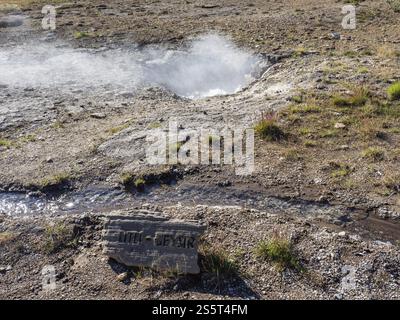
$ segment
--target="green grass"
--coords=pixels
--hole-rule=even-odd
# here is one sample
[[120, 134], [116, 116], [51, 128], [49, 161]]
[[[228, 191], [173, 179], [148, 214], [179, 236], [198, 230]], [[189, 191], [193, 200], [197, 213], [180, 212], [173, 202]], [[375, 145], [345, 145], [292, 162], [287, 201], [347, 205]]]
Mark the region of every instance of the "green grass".
[[207, 245], [202, 245], [199, 250], [201, 259], [201, 265], [202, 271], [212, 274], [219, 280], [222, 278], [230, 277], [238, 272], [238, 266], [235, 260], [231, 258], [227, 252], [223, 248], [219, 247], [214, 247]]
[[6, 245], [8, 243], [14, 240], [15, 239], [15, 235], [9, 232], [0, 232], [0, 246]]
[[132, 183], [134, 179], [133, 175], [130, 173], [123, 173], [121, 176], [121, 183], [126, 186]]
[[127, 188], [133, 186], [138, 190], [140, 191], [143, 190], [146, 184], [146, 180], [142, 177], [135, 177], [133, 174], [129, 173], [123, 173], [121, 176], [121, 183]]
[[275, 119], [263, 119], [255, 125], [254, 129], [257, 134], [263, 139], [270, 141], [278, 141], [284, 138], [286, 136], [285, 135], [282, 129], [280, 128]]
[[322, 138], [331, 138], [337, 136], [338, 132], [337, 130], [333, 129], [328, 129], [323, 131], [322, 131], [319, 136]]
[[74, 35], [73, 33], [75, 39], [79, 39], [83, 38], [88, 37], [91, 35], [87, 32], [81, 31], [76, 31], [75, 33], [74, 31]]
[[145, 185], [146, 181], [142, 178], [137, 178], [134, 182], [135, 187], [138, 189], [143, 189]]
[[122, 125], [114, 127], [113, 127], [107, 130], [107, 132], [113, 135], [114, 134], [118, 133], [123, 130], [129, 127], [130, 125], [130, 123], [127, 123]]
[[153, 122], [149, 124], [149, 129], [154, 129], [161, 128], [161, 123], [159, 122]]
[[299, 113], [303, 114], [304, 113], [317, 113], [321, 112], [321, 108], [320, 107], [315, 105], [310, 104], [308, 105], [300, 105], [302, 106], [294, 105], [290, 107], [289, 106], [289, 111], [294, 114]]
[[58, 121], [55, 121], [52, 125], [51, 124], [52, 128], [57, 129], [61, 129], [65, 127], [65, 124], [63, 122], [56, 120]]
[[390, 100], [400, 100], [400, 82], [397, 82], [393, 84], [387, 89], [387, 93], [388, 95]]
[[59, 173], [52, 176], [47, 177], [40, 181], [39, 186], [42, 188], [44, 188], [56, 186], [60, 186], [69, 182], [71, 179], [72, 178], [70, 174], [62, 172], [63, 173]]
[[307, 54], [307, 50], [303, 47], [297, 47], [292, 53], [292, 57], [296, 58], [301, 57]]
[[400, 104], [395, 105], [397, 104], [395, 102], [374, 100], [371, 104], [369, 103], [363, 107], [362, 106], [361, 112], [362, 110], [363, 115], [360, 116], [369, 117], [374, 116], [383, 117], [396, 118], [400, 118]]
[[385, 153], [383, 149], [376, 147], [369, 147], [362, 152], [362, 157], [365, 158], [375, 161], [380, 161], [384, 159], [385, 157]]
[[334, 96], [332, 99], [332, 103], [337, 107], [357, 107], [365, 105], [368, 100], [368, 93], [362, 90], [359, 90], [359, 91], [349, 96]]
[[389, 189], [397, 193], [399, 193], [400, 191], [400, 174], [398, 173], [390, 173], [392, 174], [387, 174], [384, 179], [384, 185]]
[[389, 4], [393, 11], [398, 12], [400, 12], [400, 1], [398, 0], [387, 0], [385, 1]]
[[300, 95], [296, 96], [292, 96], [290, 100], [294, 102], [299, 104], [303, 102], [303, 97]]
[[0, 147], [4, 147], [9, 148], [13, 146], [13, 145], [12, 141], [5, 139], [0, 139]]
[[304, 142], [304, 146], [308, 148], [316, 147], [317, 146], [317, 142], [312, 140], [305, 140]]
[[302, 159], [302, 157], [300, 153], [297, 149], [293, 148], [291, 148], [287, 150], [286, 151], [284, 155], [284, 156], [287, 161], [298, 161]]
[[30, 134], [22, 138], [21, 139], [22, 142], [33, 142], [37, 141], [37, 139], [36, 135], [32, 134]]
[[43, 250], [48, 254], [54, 253], [63, 248], [68, 247], [75, 247], [77, 244], [74, 232], [73, 227], [69, 225], [65, 225], [64, 223], [59, 222], [51, 225], [48, 225], [45, 229], [44, 236], [45, 238], [43, 246]]
[[331, 177], [334, 178], [342, 178], [348, 176], [351, 172], [351, 168], [347, 165], [341, 165], [343, 164], [339, 165], [337, 169], [336, 169], [331, 172]]
[[263, 260], [267, 260], [273, 262], [280, 272], [286, 269], [294, 269], [300, 271], [302, 270], [300, 263], [294, 251], [291, 241], [285, 238], [275, 236], [267, 241], [260, 241], [254, 250], [256, 257]]
[[312, 130], [310, 128], [306, 127], [302, 127], [300, 128], [299, 129], [299, 133], [302, 135], [308, 135], [312, 133]]
[[357, 69], [357, 73], [361, 74], [365, 74], [369, 72], [369, 69], [366, 67], [361, 67]]

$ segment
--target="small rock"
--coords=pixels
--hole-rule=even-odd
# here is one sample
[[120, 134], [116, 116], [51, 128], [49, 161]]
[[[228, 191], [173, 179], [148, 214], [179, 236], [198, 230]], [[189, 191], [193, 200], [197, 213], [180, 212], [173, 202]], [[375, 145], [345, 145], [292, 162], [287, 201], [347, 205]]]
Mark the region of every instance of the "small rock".
[[341, 38], [341, 37], [340, 33], [334, 32], [333, 31], [330, 35], [330, 38], [336, 40], [340, 40]]
[[343, 294], [339, 293], [338, 293], [334, 295], [334, 299], [338, 300], [342, 300], [343, 298]]
[[338, 233], [338, 236], [341, 237], [346, 237], [346, 232], [344, 231], [342, 231]]
[[339, 123], [339, 122], [335, 124], [334, 127], [336, 129], [342, 129], [346, 127], [346, 125], [342, 123]]
[[4, 273], [11, 270], [12, 269], [11, 265], [6, 265], [8, 266], [0, 266], [0, 272], [3, 273]]
[[93, 118], [98, 119], [102, 119], [106, 118], [106, 114], [104, 113], [92, 113], [90, 116]]
[[126, 272], [124, 272], [122, 273], [117, 276], [117, 280], [121, 282], [125, 281], [128, 277], [128, 273]]

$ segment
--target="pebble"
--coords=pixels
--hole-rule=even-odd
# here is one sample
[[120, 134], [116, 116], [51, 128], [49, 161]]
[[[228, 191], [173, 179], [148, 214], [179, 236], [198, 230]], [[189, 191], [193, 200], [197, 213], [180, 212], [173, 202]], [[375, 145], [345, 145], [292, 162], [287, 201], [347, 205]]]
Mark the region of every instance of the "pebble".
[[330, 35], [331, 38], [335, 40], [340, 40], [341, 38], [341, 37], [340, 33], [334, 32], [333, 31]]
[[346, 125], [342, 123], [338, 123], [340, 122], [336, 123], [335, 122], [334, 128], [337, 129], [342, 129], [346, 127]]
[[128, 273], [126, 272], [124, 272], [122, 273], [117, 276], [117, 280], [121, 282], [125, 281], [128, 277]]
[[106, 114], [104, 113], [92, 113], [90, 116], [93, 118], [98, 119], [102, 119], [106, 118]]
[[6, 265], [8, 266], [0, 266], [0, 272], [6, 272], [11, 270], [12, 269], [11, 265]]

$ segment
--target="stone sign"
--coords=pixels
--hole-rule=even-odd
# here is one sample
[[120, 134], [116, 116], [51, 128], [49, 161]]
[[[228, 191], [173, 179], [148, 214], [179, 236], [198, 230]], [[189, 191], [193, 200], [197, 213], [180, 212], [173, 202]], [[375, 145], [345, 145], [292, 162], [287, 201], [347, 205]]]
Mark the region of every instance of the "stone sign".
[[198, 264], [198, 252], [197, 254], [199, 236], [205, 231], [205, 226], [193, 221], [172, 220], [152, 214], [137, 213], [127, 216], [110, 216], [105, 228], [103, 236], [104, 244], [103, 253], [119, 262], [129, 266], [140, 266], [151, 267], [160, 270], [166, 270], [170, 269], [182, 273], [188, 273], [195, 274], [200, 272]]

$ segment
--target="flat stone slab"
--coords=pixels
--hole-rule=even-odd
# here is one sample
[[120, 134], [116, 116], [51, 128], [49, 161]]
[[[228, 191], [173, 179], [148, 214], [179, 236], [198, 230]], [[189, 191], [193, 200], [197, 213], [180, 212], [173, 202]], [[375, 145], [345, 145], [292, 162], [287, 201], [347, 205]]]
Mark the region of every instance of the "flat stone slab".
[[198, 240], [201, 234], [205, 231], [206, 227], [195, 221], [172, 220], [158, 215], [138, 212], [127, 216], [117, 215], [108, 217], [103, 236], [104, 244], [103, 253], [119, 262], [128, 266], [149, 267], [159, 270], [172, 270], [182, 273], [198, 274], [200, 271], [198, 264]]

